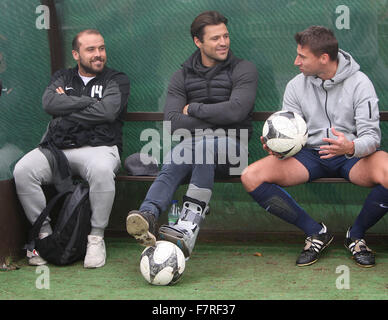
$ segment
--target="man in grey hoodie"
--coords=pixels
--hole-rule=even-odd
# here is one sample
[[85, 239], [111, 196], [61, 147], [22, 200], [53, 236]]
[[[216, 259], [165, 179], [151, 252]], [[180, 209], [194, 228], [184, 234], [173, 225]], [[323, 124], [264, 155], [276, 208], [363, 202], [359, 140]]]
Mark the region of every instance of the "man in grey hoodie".
[[161, 238], [175, 243], [180, 247], [187, 258], [191, 255], [200, 226], [208, 211], [215, 175], [229, 175], [232, 166], [238, 164], [230, 157], [235, 150], [240, 160], [245, 158], [247, 166], [247, 141], [252, 131], [251, 119], [257, 88], [257, 69], [251, 62], [235, 57], [229, 49], [230, 41], [226, 17], [215, 11], [206, 11], [197, 16], [191, 26], [191, 34], [197, 49], [187, 60], [178, 71], [173, 74], [168, 89], [164, 112], [165, 120], [170, 121], [173, 132], [184, 132], [189, 135], [182, 135], [183, 139], [166, 157], [161, 171], [149, 190], [139, 209], [130, 211], [126, 221], [127, 231], [141, 244], [146, 246], [155, 244], [156, 238], [155, 224], [161, 213], [165, 211], [171, 203], [175, 191], [185, 181], [189, 182], [188, 190], [183, 198], [183, 207], [178, 220], [173, 226], [162, 225], [159, 231]]
[[321, 177], [342, 177], [357, 185], [373, 188], [368, 196], [360, 213], [355, 222], [346, 234], [345, 245], [351, 252], [357, 264], [364, 267], [370, 267], [376, 265], [373, 253], [367, 246], [363, 238], [366, 231], [385, 215], [388, 209], [388, 154], [379, 150], [381, 134], [379, 126], [379, 117], [378, 100], [373, 85], [366, 75], [359, 70], [359, 66], [350, 54], [338, 48], [338, 43], [332, 31], [324, 27], [314, 26], [296, 34], [295, 39], [297, 43], [297, 56], [294, 63], [302, 72], [289, 82], [286, 88], [283, 101], [283, 110], [295, 112], [303, 117], [308, 126], [308, 138], [306, 146], [298, 153], [292, 157], [282, 160], [263, 143], [263, 147], [270, 155], [250, 165], [242, 174], [243, 185], [256, 202], [268, 211], [303, 230], [307, 235], [305, 247], [295, 263], [299, 266], [307, 266], [317, 261], [322, 250], [329, 245], [333, 238], [326, 226], [313, 220], [280, 186], [286, 187], [308, 182]]

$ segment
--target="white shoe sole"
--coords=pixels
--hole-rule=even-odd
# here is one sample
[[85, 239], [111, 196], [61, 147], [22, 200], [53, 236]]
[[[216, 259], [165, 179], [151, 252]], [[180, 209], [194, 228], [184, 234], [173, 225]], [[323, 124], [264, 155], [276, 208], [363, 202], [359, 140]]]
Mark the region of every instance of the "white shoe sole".
[[102, 267], [105, 265], [105, 260], [100, 263], [95, 265], [90, 263], [85, 263], [84, 261], [84, 268], [89, 269], [93, 269], [97, 268]]
[[46, 265], [47, 263], [47, 261], [42, 258], [38, 256], [30, 258], [29, 258], [28, 262], [30, 266], [37, 266]]

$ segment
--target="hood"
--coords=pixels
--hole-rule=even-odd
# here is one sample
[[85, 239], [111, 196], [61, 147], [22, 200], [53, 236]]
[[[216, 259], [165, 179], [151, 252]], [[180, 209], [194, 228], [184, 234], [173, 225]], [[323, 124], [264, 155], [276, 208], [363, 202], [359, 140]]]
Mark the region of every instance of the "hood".
[[[353, 58], [350, 54], [340, 49], [339, 48], [338, 59], [338, 67], [335, 76], [331, 79], [325, 82], [324, 87], [328, 90], [338, 84], [342, 82], [351, 76], [355, 73], [360, 70], [360, 66]], [[308, 76], [307, 78], [316, 86], [322, 86], [322, 79], [316, 76]]]
[[182, 65], [182, 67], [195, 73], [202, 77], [207, 79], [211, 79], [214, 75], [218, 73], [218, 71], [230, 65], [234, 58], [232, 51], [230, 49], [226, 60], [219, 63], [212, 67], [206, 67], [202, 64], [201, 53], [199, 49], [197, 49]]

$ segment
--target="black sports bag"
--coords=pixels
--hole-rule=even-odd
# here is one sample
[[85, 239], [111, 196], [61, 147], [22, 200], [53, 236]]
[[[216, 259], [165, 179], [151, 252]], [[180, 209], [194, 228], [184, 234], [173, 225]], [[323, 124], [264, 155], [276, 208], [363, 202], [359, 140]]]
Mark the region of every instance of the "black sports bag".
[[[51, 263], [58, 265], [66, 265], [85, 258], [87, 244], [87, 238], [91, 229], [90, 219], [91, 215], [91, 210], [89, 198], [89, 187], [83, 182], [74, 183], [71, 177], [68, 165], [67, 160], [62, 151], [58, 149], [50, 143], [45, 143], [41, 149], [48, 159], [53, 170], [56, 182], [55, 185], [58, 192], [49, 202], [33, 225], [29, 235], [29, 240], [26, 249], [31, 250], [36, 249], [42, 258]], [[54, 218], [55, 214], [56, 221], [53, 233], [45, 238], [39, 240], [39, 232], [43, 223], [47, 217]], [[47, 153], [47, 149], [51, 152], [52, 157]]]

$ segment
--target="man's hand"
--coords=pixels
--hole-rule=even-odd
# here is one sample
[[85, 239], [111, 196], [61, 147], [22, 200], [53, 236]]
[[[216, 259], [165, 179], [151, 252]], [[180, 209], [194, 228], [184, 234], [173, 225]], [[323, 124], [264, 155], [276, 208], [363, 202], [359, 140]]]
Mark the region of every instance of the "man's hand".
[[182, 113], [186, 115], [188, 115], [188, 110], [189, 104], [187, 104], [183, 109]]
[[269, 153], [269, 155], [272, 155], [280, 159], [282, 158], [282, 155], [279, 154], [275, 152], [268, 148], [269, 147], [265, 144], [263, 136], [261, 136], [260, 139], [263, 146], [263, 149]]
[[329, 142], [329, 145], [324, 145], [320, 146], [320, 149], [319, 154], [321, 155], [320, 158], [325, 159], [331, 158], [335, 156], [347, 154], [348, 155], [353, 155], [355, 150], [354, 149], [354, 144], [353, 142], [346, 139], [345, 135], [341, 132], [337, 131], [333, 128], [331, 128], [332, 133], [337, 137], [337, 139], [325, 138], [321, 139], [325, 142]]
[[60, 94], [65, 94], [65, 92], [62, 87], [58, 87], [56, 90], [57, 93]]

